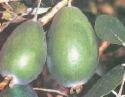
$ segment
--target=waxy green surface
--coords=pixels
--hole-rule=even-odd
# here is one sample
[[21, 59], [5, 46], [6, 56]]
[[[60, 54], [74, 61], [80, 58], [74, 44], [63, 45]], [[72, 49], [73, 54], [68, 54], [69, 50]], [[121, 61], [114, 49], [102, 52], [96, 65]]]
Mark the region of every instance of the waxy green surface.
[[45, 63], [47, 51], [46, 45], [46, 41], [45, 34], [43, 30], [41, 25], [34, 21], [30, 20], [23, 23], [16, 28], [8, 38], [6, 42], [4, 44], [1, 51], [0, 52], [0, 71], [3, 76], [9, 75], [13, 75], [14, 79], [14, 83], [21, 84], [26, 84], [37, 78], [37, 77], [40, 73], [42, 70]]
[[55, 15], [55, 16], [52, 23], [48, 33], [47, 41], [48, 45], [48, 50], [47, 63], [49, 71], [54, 78], [61, 84], [67, 87], [71, 87], [74, 86], [78, 84], [82, 84], [86, 83], [89, 78], [94, 74], [96, 66], [97, 66], [98, 58], [98, 49], [95, 35], [91, 26], [87, 18], [78, 8], [72, 7], [66, 7], [62, 9]]

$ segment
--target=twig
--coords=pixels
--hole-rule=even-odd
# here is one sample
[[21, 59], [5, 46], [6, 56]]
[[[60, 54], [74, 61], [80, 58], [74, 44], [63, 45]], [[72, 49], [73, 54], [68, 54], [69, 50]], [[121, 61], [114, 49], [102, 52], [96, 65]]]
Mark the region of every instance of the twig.
[[[59, 3], [56, 3], [58, 4], [54, 6], [51, 11], [41, 18], [39, 19], [42, 24], [43, 25], [47, 24], [59, 10], [68, 4], [68, 0], [64, 0], [60, 1]], [[15, 18], [13, 20], [8, 22], [6, 26], [5, 25], [4, 29], [0, 30], [1, 33], [6, 27], [8, 27], [9, 24], [12, 23], [12, 22]], [[2, 1], [3, 0], [1, 0], [1, 1]]]
[[72, 0], [69, 0], [68, 3], [68, 7], [71, 7], [72, 6], [71, 2], [72, 4]]
[[50, 89], [38, 88], [34, 88], [32, 89], [42, 91], [46, 92], [50, 92], [55, 93], [68, 97], [68, 95], [57, 90]]
[[42, 24], [43, 25], [47, 24], [59, 10], [68, 4], [68, 0], [63, 0], [61, 1], [54, 6], [51, 11], [46, 14], [46, 15], [39, 19], [39, 20]]
[[38, 14], [38, 10], [40, 7], [41, 1], [43, 0], [39, 0], [37, 7], [34, 18], [32, 19], [35, 21], [37, 21]]
[[5, 26], [1, 29], [0, 28], [0, 33], [12, 23], [17, 17], [16, 15], [12, 20], [8, 21]]
[[[24, 16], [30, 14], [31, 15], [35, 15], [37, 8], [27, 8], [27, 9], [26, 13], [22, 13], [21, 16]], [[41, 7], [43, 8], [39, 8], [37, 14], [42, 14], [47, 12], [51, 7], [46, 7], [48, 8]]]

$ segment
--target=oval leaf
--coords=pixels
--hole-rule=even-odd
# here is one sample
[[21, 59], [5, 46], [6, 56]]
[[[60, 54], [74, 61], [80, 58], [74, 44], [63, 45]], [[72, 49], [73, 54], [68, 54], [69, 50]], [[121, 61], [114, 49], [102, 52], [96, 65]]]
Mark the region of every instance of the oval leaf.
[[123, 45], [125, 46], [124, 44], [125, 42], [125, 28], [123, 24], [115, 17], [107, 15], [101, 15], [97, 17], [95, 24], [95, 29], [97, 36], [101, 39], [105, 41], [108, 41], [114, 44], [118, 44]]
[[117, 86], [121, 84], [124, 72], [124, 67], [120, 65], [117, 66], [110, 71], [99, 79], [95, 85], [94, 83], [94, 85], [88, 92], [85, 96], [86, 97], [101, 97], [110, 93], [111, 91], [112, 90], [116, 88]]

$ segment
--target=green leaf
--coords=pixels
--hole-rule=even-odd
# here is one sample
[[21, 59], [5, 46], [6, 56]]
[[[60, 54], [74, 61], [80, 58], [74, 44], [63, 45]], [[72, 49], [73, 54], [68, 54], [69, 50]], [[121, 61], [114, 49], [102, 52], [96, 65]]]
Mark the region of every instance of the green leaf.
[[124, 42], [125, 44], [125, 27], [116, 17], [107, 15], [101, 15], [97, 17], [95, 24], [95, 29], [97, 36], [101, 39], [105, 41], [108, 41], [114, 44], [124, 45], [125, 46]]
[[101, 97], [110, 93], [111, 91], [112, 90], [116, 88], [117, 86], [121, 84], [124, 72], [124, 67], [120, 65], [117, 66], [113, 68], [113, 69], [103, 76], [101, 76], [103, 77], [99, 79], [96, 84], [95, 83], [92, 87], [84, 97]]

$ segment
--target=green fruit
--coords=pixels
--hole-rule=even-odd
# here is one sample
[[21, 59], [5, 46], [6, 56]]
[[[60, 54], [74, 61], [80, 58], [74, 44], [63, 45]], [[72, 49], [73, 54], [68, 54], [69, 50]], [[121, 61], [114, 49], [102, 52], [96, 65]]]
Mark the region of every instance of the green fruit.
[[38, 97], [36, 92], [32, 89], [33, 88], [27, 85], [16, 85], [12, 88], [7, 88], [0, 93], [0, 97]]
[[13, 33], [9, 36], [7, 40], [4, 44], [0, 53], [0, 71], [3, 76], [10, 75], [11, 75], [13, 76], [13, 80], [14, 84], [26, 84], [37, 78], [38, 74], [39, 75], [43, 68], [44, 63], [45, 65], [46, 55], [46, 50], [47, 52], [46, 43], [45, 34], [42, 28], [42, 26], [40, 26], [40, 24], [31, 20], [30, 20], [23, 23], [15, 29]]
[[54, 78], [61, 84], [67, 87], [71, 87], [76, 85], [78, 84], [82, 84], [86, 83], [89, 78], [94, 74], [97, 65], [98, 59], [98, 49], [95, 35], [91, 26], [87, 18], [78, 8], [72, 7], [66, 7], [62, 9], [55, 15], [55, 16], [52, 23], [48, 33], [48, 38], [47, 36], [48, 42], [47, 40], [48, 46], [48, 50], [47, 63], [49, 71]]

